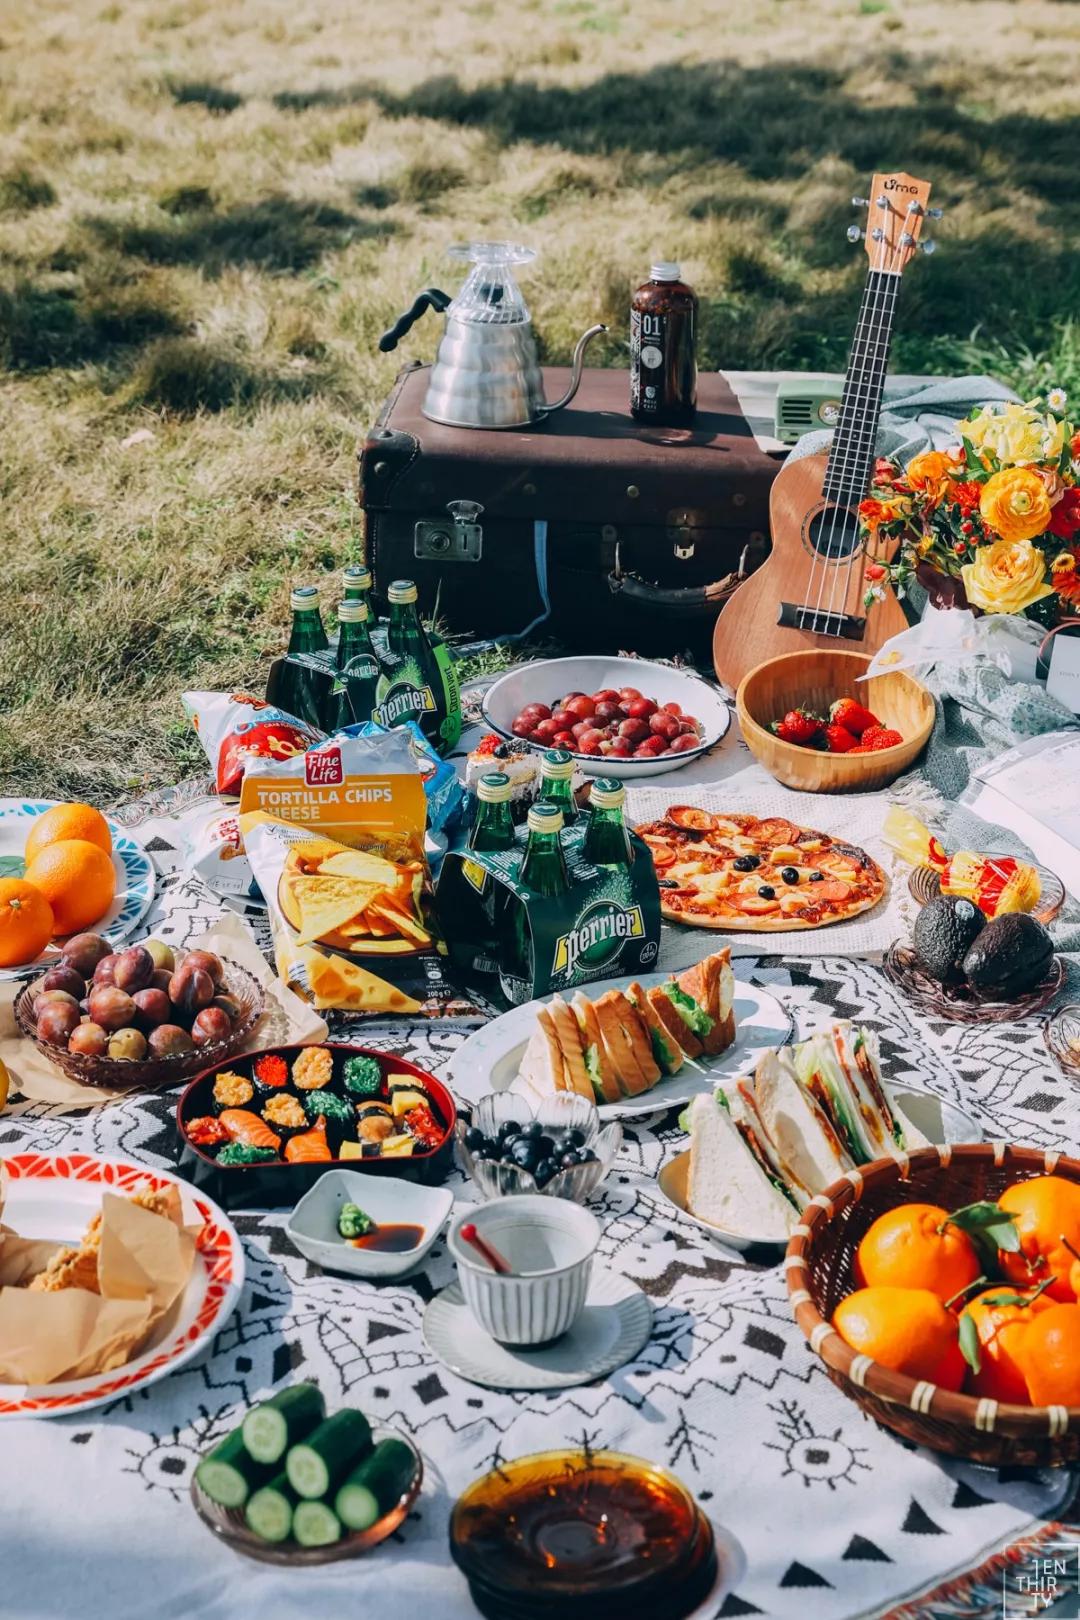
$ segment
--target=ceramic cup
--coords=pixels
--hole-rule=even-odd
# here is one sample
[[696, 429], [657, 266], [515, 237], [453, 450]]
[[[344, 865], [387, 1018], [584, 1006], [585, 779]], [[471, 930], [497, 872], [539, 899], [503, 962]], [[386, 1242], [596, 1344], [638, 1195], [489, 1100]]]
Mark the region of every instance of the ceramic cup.
[[[522, 1195], [498, 1199], [482, 1207], [465, 1209], [454, 1222], [447, 1239], [466, 1302], [484, 1331], [501, 1344], [533, 1347], [549, 1343], [567, 1332], [583, 1308], [601, 1228], [594, 1215], [572, 1202], [539, 1195]], [[478, 1231], [510, 1264], [512, 1275], [494, 1273], [476, 1249], [462, 1239], [460, 1228], [473, 1221]]]

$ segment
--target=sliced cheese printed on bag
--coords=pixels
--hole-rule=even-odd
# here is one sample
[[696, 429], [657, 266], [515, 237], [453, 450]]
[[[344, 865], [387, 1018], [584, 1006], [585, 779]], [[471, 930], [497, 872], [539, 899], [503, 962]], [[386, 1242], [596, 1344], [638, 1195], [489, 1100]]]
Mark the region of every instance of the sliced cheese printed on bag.
[[367, 1012], [384, 1011], [402, 1014], [420, 1012], [421, 1003], [407, 996], [391, 984], [355, 964], [335, 955], [322, 954], [309, 948], [302, 948], [296, 953], [302, 958], [315, 1005], [318, 1009], [333, 1008]]

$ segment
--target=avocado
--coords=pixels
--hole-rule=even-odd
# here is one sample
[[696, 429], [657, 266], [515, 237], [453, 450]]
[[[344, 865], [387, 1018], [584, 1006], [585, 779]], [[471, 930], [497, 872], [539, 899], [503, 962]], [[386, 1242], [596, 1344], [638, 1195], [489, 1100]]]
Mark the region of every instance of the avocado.
[[941, 895], [929, 901], [920, 912], [913, 929], [913, 948], [919, 964], [930, 977], [942, 983], [956, 982], [961, 976], [961, 963], [987, 922], [983, 914], [970, 900], [951, 896]]
[[1011, 999], [1031, 989], [1045, 976], [1053, 957], [1053, 945], [1049, 932], [1036, 920], [1026, 913], [1009, 913], [990, 920], [963, 958], [963, 973], [977, 993], [1003, 999]]

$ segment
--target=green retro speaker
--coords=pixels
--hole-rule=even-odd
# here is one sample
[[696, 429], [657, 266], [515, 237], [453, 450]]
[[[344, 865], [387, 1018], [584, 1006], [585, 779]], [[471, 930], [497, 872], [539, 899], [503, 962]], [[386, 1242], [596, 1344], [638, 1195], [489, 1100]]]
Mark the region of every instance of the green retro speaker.
[[808, 431], [835, 428], [839, 415], [844, 377], [818, 374], [782, 380], [778, 386], [775, 405], [775, 434], [782, 443], [791, 444]]

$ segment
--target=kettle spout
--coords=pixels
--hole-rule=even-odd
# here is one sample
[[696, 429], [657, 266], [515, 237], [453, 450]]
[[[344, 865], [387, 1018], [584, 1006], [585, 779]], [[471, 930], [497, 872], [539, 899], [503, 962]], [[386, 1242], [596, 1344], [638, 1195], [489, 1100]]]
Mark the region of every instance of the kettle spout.
[[573, 399], [580, 385], [585, 350], [593, 339], [607, 330], [606, 324], [600, 323], [592, 326], [583, 333], [577, 342], [573, 356], [570, 383], [564, 395], [556, 401], [545, 405], [541, 414], [545, 417], [555, 411], [564, 407]]

